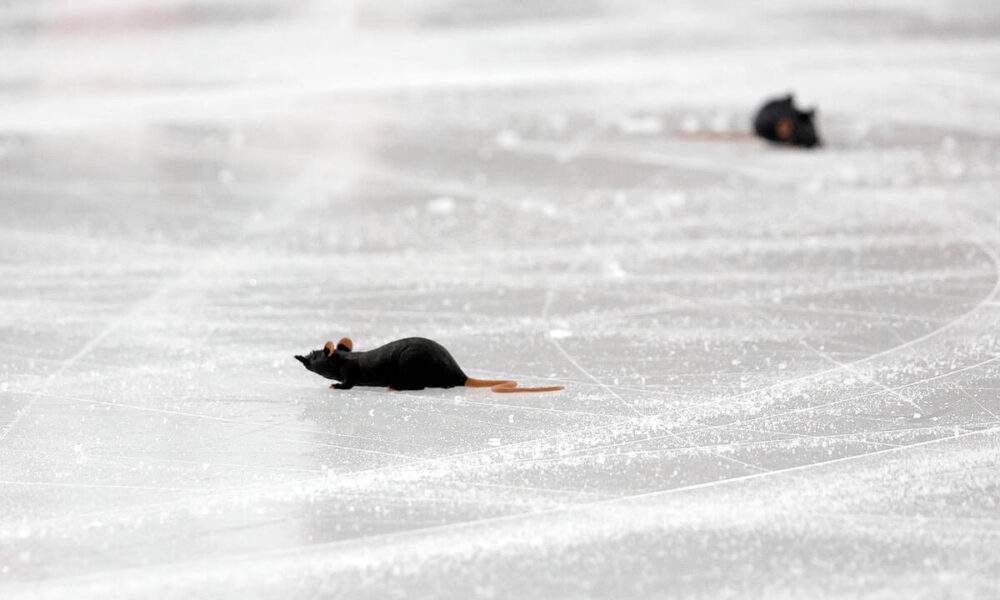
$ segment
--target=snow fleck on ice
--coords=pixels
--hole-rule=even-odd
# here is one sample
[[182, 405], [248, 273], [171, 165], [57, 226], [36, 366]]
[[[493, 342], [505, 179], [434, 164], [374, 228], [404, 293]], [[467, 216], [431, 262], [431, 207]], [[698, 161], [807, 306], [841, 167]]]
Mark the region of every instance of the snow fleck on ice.
[[427, 204], [427, 210], [431, 213], [441, 215], [453, 213], [457, 204], [454, 199], [450, 197], [440, 197], [431, 200]]

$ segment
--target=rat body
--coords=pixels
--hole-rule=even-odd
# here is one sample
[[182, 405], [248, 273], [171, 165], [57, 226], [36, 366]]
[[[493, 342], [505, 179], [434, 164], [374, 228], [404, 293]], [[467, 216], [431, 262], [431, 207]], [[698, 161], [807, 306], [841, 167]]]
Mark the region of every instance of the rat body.
[[425, 338], [413, 337], [394, 341], [369, 351], [354, 352], [352, 340], [344, 338], [337, 344], [328, 341], [324, 347], [305, 356], [295, 356], [308, 370], [340, 383], [330, 385], [331, 389], [349, 389], [355, 386], [370, 386], [387, 387], [392, 390], [419, 390], [429, 387], [449, 388], [461, 386], [476, 387], [490, 387], [493, 391], [502, 393], [556, 391], [564, 387], [518, 388], [516, 382], [508, 380], [481, 380], [470, 378], [462, 371], [457, 362], [441, 344]]
[[814, 121], [815, 109], [802, 111], [795, 107], [793, 96], [790, 94], [785, 97], [771, 100], [764, 104], [759, 110], [754, 120], [754, 129], [757, 135], [773, 142], [801, 147], [809, 148], [821, 145]]

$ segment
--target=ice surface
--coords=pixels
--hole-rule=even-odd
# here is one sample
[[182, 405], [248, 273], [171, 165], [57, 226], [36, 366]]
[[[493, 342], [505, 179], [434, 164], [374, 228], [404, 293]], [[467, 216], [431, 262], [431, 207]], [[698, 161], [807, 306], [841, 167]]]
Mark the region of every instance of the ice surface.
[[[763, 2], [234, 2], [44, 0], [0, 5], [0, 598], [349, 597], [994, 598], [1000, 596], [1000, 36], [1000, 4], [985, 1]], [[480, 390], [332, 391], [291, 357], [348, 334], [361, 349], [412, 334], [444, 342], [470, 375], [567, 386], [564, 393], [506, 396]], [[824, 150], [800, 153], [695, 133], [741, 131], [762, 99], [791, 89], [819, 107]]]

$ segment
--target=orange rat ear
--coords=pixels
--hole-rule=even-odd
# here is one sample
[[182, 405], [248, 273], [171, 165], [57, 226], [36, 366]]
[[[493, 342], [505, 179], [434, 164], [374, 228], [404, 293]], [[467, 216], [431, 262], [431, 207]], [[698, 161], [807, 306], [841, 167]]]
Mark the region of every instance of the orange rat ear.
[[778, 137], [784, 140], [790, 139], [794, 133], [795, 126], [793, 121], [787, 117], [779, 121], [776, 126], [776, 133]]
[[328, 356], [332, 355], [335, 350], [335, 348], [332, 341], [327, 341], [324, 347], [326, 351], [326, 355]]
[[339, 350], [348, 352], [352, 351], [353, 347], [353, 343], [350, 338], [344, 337], [337, 343], [336, 349]]

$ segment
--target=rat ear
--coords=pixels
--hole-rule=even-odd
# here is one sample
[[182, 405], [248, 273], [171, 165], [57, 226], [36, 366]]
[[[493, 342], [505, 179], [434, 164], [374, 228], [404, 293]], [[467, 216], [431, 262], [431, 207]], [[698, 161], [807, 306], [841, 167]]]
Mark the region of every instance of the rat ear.
[[783, 140], [787, 140], [791, 138], [795, 131], [795, 126], [793, 120], [789, 118], [782, 118], [777, 124], [775, 130], [777, 137]]
[[332, 341], [327, 341], [324, 347], [327, 356], [331, 356], [335, 350], [335, 348]]
[[353, 347], [353, 343], [350, 338], [344, 337], [338, 343], [336, 347], [337, 350], [348, 352], [352, 351]]

